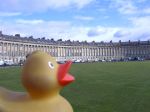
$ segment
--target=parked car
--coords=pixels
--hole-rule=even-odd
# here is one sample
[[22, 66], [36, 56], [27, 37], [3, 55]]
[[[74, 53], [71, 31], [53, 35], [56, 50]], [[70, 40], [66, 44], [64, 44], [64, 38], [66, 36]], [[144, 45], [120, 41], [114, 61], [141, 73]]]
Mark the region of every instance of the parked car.
[[102, 62], [106, 62], [106, 60], [101, 60]]
[[0, 60], [0, 66], [3, 66], [4, 65], [4, 61]]
[[93, 61], [98, 62], [100, 60], [97, 58]]
[[83, 60], [78, 59], [73, 62], [78, 63], [82, 61]]
[[4, 65], [13, 65], [14, 64], [13, 60], [4, 60]]
[[64, 61], [56, 61], [60, 64], [64, 64], [66, 62]]

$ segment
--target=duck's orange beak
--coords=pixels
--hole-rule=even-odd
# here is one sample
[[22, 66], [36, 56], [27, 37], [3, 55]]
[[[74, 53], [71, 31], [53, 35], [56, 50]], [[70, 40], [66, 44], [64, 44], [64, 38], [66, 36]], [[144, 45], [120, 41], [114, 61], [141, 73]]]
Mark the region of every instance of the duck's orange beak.
[[58, 80], [60, 85], [63, 86], [64, 86], [74, 81], [76, 79], [68, 73], [70, 67], [72, 63], [71, 61], [68, 61], [64, 64], [59, 64], [58, 75]]

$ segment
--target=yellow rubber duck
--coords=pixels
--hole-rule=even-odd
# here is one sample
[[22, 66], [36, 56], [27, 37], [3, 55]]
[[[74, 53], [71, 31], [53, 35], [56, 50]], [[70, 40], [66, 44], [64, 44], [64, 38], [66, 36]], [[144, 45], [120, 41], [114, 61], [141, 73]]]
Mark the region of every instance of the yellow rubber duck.
[[13, 92], [3, 88], [0, 88], [0, 112], [73, 112], [73, 110], [69, 102], [59, 94], [59, 91], [66, 85], [74, 81], [74, 77], [69, 74], [68, 71], [71, 65], [71, 61], [69, 61], [64, 64], [57, 64], [56, 59], [47, 54], [41, 51], [35, 51], [28, 57], [26, 61], [22, 70], [22, 82], [27, 91], [27, 93], [21, 92]]

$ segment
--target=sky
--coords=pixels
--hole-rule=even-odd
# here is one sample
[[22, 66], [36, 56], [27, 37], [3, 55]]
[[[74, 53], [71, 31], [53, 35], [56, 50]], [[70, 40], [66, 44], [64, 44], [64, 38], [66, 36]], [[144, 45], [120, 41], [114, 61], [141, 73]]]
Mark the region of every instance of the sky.
[[124, 41], [139, 41], [137, 40], [145, 41], [150, 40], [150, 0], [0, 0], [0, 30], [5, 34], [12, 35], [19, 34], [23, 37], [27, 37], [32, 35], [35, 38], [40, 38], [45, 37], [47, 40], [52, 38], [55, 40], [61, 39], [64, 40], [85, 41], [85, 40], [89, 42], [94, 41], [98, 42], [103, 41], [107, 42], [111, 41], [118, 42], [119, 40]]

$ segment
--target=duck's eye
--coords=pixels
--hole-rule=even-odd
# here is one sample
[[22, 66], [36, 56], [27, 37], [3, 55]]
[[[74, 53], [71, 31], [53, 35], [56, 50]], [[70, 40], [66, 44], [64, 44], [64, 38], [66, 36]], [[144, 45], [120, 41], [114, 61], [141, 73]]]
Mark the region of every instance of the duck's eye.
[[51, 69], [54, 69], [54, 64], [53, 66], [52, 61], [51, 63], [49, 60], [48, 65]]

